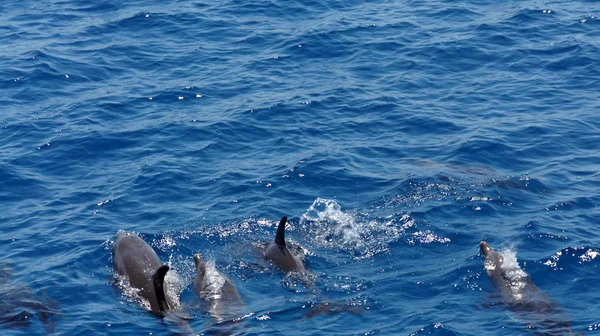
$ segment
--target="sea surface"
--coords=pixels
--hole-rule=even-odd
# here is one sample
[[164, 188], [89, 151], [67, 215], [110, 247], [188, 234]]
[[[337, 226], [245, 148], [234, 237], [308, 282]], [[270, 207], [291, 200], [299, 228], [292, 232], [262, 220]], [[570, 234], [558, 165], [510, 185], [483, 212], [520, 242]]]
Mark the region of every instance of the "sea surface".
[[[478, 248], [481, 240], [516, 257], [519, 266], [560, 308], [575, 333], [600, 334], [600, 4], [596, 1], [489, 1], [277, 0], [239, 1], [3, 0], [0, 4], [0, 334], [7, 335], [162, 335], [183, 333], [182, 325], [150, 314], [115, 279], [112, 268], [112, 247], [118, 230], [137, 231], [172, 268], [167, 278], [195, 334], [296, 335], [545, 335], [522, 315], [502, 305], [487, 304], [493, 289]], [[234, 282], [245, 302], [244, 311], [235, 320], [218, 322], [193, 293], [194, 253], [199, 253]], [[276, 225], [284, 214], [289, 217], [287, 240], [304, 256], [311, 283], [272, 267], [257, 250], [274, 239]], [[326, 302], [338, 308], [311, 314]]]

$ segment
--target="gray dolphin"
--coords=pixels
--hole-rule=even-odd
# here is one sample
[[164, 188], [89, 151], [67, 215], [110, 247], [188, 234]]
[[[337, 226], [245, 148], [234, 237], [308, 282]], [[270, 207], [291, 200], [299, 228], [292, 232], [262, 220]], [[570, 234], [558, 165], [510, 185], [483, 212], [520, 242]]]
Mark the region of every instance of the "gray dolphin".
[[[300, 282], [304, 283], [307, 287], [312, 289], [315, 294], [319, 296], [317, 287], [311, 275], [307, 270], [302, 260], [298, 256], [294, 256], [288, 248], [285, 239], [285, 226], [287, 222], [287, 217], [283, 216], [278, 225], [275, 240], [265, 249], [264, 254], [265, 258], [278, 267], [287, 272], [294, 272]], [[322, 314], [337, 314], [346, 312], [351, 314], [358, 315], [362, 313], [363, 309], [346, 303], [333, 302], [329, 301], [325, 298], [322, 298], [325, 300], [313, 306], [306, 314], [304, 319], [310, 318]]]
[[561, 309], [551, 298], [532, 282], [529, 276], [515, 263], [511, 265], [506, 265], [504, 255], [492, 249], [487, 242], [483, 241], [479, 243], [481, 252], [485, 258], [485, 268], [489, 278], [495, 288], [498, 290], [503, 303], [510, 309], [518, 314], [527, 323], [536, 329], [540, 329], [545, 335], [574, 335], [571, 326], [571, 321], [563, 314]]
[[5, 331], [1, 334], [9, 333], [6, 329], [17, 328], [15, 329], [28, 328], [37, 319], [43, 326], [47, 334], [55, 334], [56, 318], [62, 314], [57, 310], [59, 303], [49, 297], [45, 291], [41, 291], [41, 295], [35, 292], [30, 286], [23, 282], [13, 279], [14, 270], [11, 261], [5, 259], [0, 261], [0, 329]]
[[[236, 287], [228, 277], [214, 269], [215, 270], [208, 269], [208, 265], [198, 253], [194, 257], [197, 273], [194, 282], [194, 288], [199, 297], [204, 298], [213, 295], [213, 299], [217, 297], [221, 300], [232, 301], [242, 301], [241, 297]], [[212, 271], [216, 274], [208, 274], [206, 273]], [[217, 277], [221, 279], [212, 279], [211, 278]], [[215, 280], [219, 283], [215, 285]]]
[[244, 302], [232, 281], [225, 275], [219, 272], [214, 265], [207, 263], [198, 253], [194, 257], [196, 268], [196, 276], [194, 280], [194, 289], [199, 298], [207, 301], [209, 306], [209, 313], [219, 322], [236, 318], [243, 312]]
[[264, 253], [266, 259], [287, 272], [296, 272], [305, 273], [306, 271], [304, 264], [300, 259], [292, 254], [286, 246], [285, 237], [285, 226], [287, 221], [287, 217], [283, 216], [280, 221], [277, 231], [275, 239], [266, 249]]
[[163, 264], [153, 248], [149, 245], [135, 233], [122, 231], [117, 234], [117, 238], [113, 248], [113, 263], [115, 272], [121, 276], [126, 277], [129, 281], [130, 286], [139, 290], [139, 295], [149, 302], [150, 306], [150, 311], [157, 314], [161, 314], [170, 309], [165, 296], [164, 283], [164, 279], [166, 274], [169, 269], [168, 265]]

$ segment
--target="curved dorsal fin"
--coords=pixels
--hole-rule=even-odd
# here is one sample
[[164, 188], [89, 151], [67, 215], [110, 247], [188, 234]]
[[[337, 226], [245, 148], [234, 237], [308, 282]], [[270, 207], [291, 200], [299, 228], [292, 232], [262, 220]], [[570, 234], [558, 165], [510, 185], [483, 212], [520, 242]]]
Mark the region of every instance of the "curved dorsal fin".
[[277, 231], [275, 239], [275, 243], [280, 246], [284, 246], [286, 245], [285, 240], [285, 226], [287, 221], [287, 217], [283, 216], [280, 221]]
[[165, 295], [164, 290], [164, 279], [166, 274], [169, 270], [169, 265], [164, 265], [159, 267], [157, 271], [152, 275], [152, 280], [154, 285], [155, 293], [157, 297], [158, 306], [160, 311], [164, 311], [168, 310], [168, 306]]

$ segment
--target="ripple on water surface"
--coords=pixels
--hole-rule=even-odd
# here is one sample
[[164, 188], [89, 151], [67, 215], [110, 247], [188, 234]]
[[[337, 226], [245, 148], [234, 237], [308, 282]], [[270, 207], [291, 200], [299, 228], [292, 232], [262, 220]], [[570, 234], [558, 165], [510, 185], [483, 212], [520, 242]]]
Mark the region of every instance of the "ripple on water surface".
[[[13, 262], [6, 270], [2, 326], [16, 334], [135, 334], [181, 332], [183, 326], [149, 315], [132, 296], [123, 295], [113, 277], [110, 247], [119, 229], [139, 232], [171, 269], [167, 278], [195, 332], [214, 332], [320, 334], [344, 332], [351, 334], [478, 335], [535, 333], [502, 307], [485, 307], [490, 286], [477, 245], [482, 240], [519, 252], [519, 267], [572, 318], [573, 331], [597, 332], [596, 296], [600, 173], [600, 127], [598, 13], [592, 2], [549, 3], [340, 1], [225, 1], [218, 4], [189, 1], [90, 2], [69, 0], [34, 3], [1, 2], [0, 42], [7, 46], [0, 56], [0, 207], [4, 258]], [[215, 324], [192, 291], [195, 252], [205, 256], [237, 286], [247, 306], [237, 320]], [[282, 273], [264, 260], [261, 249], [273, 239], [277, 219], [289, 215], [288, 238], [291, 249], [306, 261], [309, 280]]]

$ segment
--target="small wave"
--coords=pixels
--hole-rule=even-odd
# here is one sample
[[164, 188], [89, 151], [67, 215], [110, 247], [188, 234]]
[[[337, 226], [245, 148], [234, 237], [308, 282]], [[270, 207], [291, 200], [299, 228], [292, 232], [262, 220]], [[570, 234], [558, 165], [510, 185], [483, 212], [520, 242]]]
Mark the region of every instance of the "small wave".
[[431, 324], [429, 325], [424, 327], [417, 331], [410, 334], [411, 336], [424, 335], [457, 335], [454, 332], [446, 328], [445, 328], [443, 324], [438, 322], [439, 323]]

